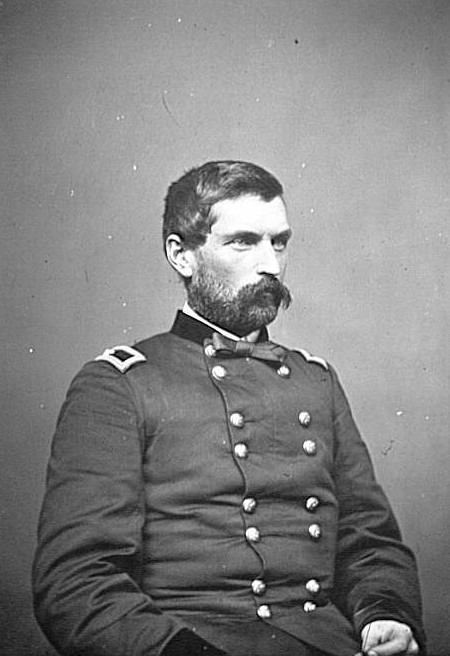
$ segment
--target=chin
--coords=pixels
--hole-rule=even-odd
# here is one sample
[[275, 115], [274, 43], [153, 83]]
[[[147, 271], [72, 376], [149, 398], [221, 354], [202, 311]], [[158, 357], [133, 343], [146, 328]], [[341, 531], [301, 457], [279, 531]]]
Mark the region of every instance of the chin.
[[245, 321], [240, 322], [234, 329], [235, 333], [240, 336], [245, 336], [257, 330], [259, 330], [273, 322], [276, 318], [278, 313], [278, 308], [266, 306], [252, 309]]

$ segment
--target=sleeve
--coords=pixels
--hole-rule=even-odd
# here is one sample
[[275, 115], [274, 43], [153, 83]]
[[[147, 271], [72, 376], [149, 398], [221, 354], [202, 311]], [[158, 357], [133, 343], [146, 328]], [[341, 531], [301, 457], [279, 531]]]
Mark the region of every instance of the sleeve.
[[399, 528], [389, 503], [382, 489], [376, 480], [369, 453], [355, 423], [347, 400], [335, 372], [331, 369], [334, 391], [335, 417], [334, 423], [336, 443], [335, 460], [335, 472], [336, 492], [339, 505], [339, 520], [336, 559], [335, 602], [353, 623], [358, 634], [365, 625], [373, 620], [390, 619], [405, 623], [411, 627], [422, 649], [421, 654], [425, 654], [425, 638], [422, 622], [421, 598], [415, 558], [409, 548], [403, 544]]
[[193, 656], [198, 653], [215, 655], [221, 653], [190, 631], [174, 616], [161, 612], [152, 600], [139, 586], [144, 512], [142, 461], [144, 442], [143, 417], [128, 378], [106, 363], [89, 363], [74, 379], [59, 417], [47, 473], [47, 485], [38, 528], [38, 544], [33, 567], [33, 586], [36, 618], [49, 641], [64, 655], [91, 656], [153, 656], [186, 654], [185, 645], [191, 643]]

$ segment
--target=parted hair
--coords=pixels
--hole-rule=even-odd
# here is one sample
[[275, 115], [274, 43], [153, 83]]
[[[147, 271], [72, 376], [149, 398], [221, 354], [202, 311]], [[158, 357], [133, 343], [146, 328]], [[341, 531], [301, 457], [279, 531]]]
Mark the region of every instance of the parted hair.
[[225, 161], [212, 161], [191, 169], [170, 185], [165, 200], [163, 220], [163, 240], [165, 245], [168, 236], [173, 233], [181, 237], [186, 248], [195, 248], [203, 244], [216, 219], [213, 208], [215, 204], [223, 200], [235, 199], [241, 196], [256, 196], [268, 202], [283, 194], [283, 188], [280, 182], [270, 173], [258, 165], [243, 161], [223, 160]]

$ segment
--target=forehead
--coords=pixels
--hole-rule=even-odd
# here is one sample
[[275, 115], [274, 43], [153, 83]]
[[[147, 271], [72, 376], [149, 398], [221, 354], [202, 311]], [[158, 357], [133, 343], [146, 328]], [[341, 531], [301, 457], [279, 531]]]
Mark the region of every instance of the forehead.
[[256, 196], [242, 196], [235, 199], [228, 199], [216, 203], [213, 208], [213, 212], [216, 219], [211, 228], [211, 236], [218, 236], [235, 232], [247, 231], [259, 233], [277, 234], [289, 229], [285, 204], [281, 197], [276, 197], [270, 201], [266, 201]]

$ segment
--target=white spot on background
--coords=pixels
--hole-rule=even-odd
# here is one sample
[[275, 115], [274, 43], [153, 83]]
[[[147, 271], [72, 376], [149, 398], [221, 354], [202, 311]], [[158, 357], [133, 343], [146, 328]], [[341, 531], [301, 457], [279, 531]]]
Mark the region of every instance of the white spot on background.
[[136, 171], [138, 170], [138, 166], [139, 165], [135, 164], [133, 166], [133, 171], [137, 172]]
[[396, 413], [396, 415], [400, 417], [401, 416], [404, 414], [402, 410], [398, 410]]
[[30, 347], [28, 350], [30, 354], [33, 354], [35, 350], [33, 347]]
[[108, 240], [112, 240], [113, 238], [113, 237], [110, 233], [108, 236]]
[[73, 197], [75, 193], [73, 189], [71, 189], [69, 195], [71, 197]]

